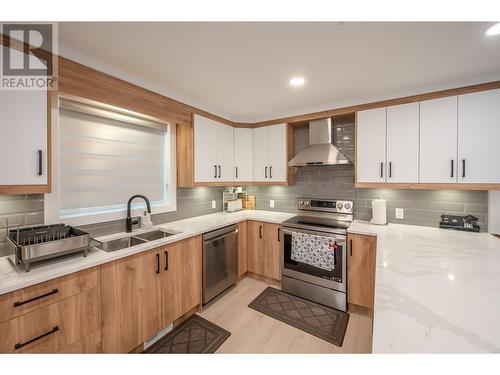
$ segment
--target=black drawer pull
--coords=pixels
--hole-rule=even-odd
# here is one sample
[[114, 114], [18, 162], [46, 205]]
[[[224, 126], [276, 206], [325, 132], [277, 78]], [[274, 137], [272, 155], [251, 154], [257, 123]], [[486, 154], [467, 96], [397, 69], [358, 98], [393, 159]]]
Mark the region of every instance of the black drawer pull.
[[59, 329], [59, 327], [58, 326], [54, 326], [52, 330], [34, 338], [27, 341], [23, 343], [18, 343], [14, 345], [15, 350], [17, 350], [27, 345], [45, 337], [49, 335], [58, 331]]
[[165, 256], [165, 266], [164, 270], [167, 271], [168, 271], [169, 263], [169, 255], [167, 251], [164, 252]]
[[259, 228], [259, 238], [262, 238], [262, 225], [260, 225]]
[[352, 256], [352, 239], [350, 239], [350, 247], [349, 245], [350, 249], [350, 256]]
[[42, 150], [38, 150], [38, 173], [37, 171], [38, 176], [42, 176], [43, 174], [43, 159]]
[[156, 273], [159, 274], [160, 272], [160, 257], [159, 253], [156, 254], [157, 266]]
[[17, 307], [31, 302], [39, 299], [47, 297], [54, 294], [58, 293], [58, 289], [56, 288], [49, 292], [39, 296], [23, 301], [18, 301], [13, 304], [15, 308], [16, 307]]

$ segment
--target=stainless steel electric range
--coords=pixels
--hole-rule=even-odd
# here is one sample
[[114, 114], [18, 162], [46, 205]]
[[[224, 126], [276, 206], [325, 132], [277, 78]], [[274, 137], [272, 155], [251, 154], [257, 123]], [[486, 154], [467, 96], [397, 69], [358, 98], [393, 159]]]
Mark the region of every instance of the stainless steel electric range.
[[[290, 219], [283, 223], [282, 236], [282, 252], [283, 256], [282, 269], [282, 290], [289, 293], [344, 311], [347, 309], [347, 229], [353, 220], [353, 201], [321, 199], [312, 199], [300, 198], [297, 203], [299, 215]], [[299, 260], [292, 250], [297, 244], [299, 237], [305, 238], [310, 237], [313, 243], [319, 243], [326, 245], [327, 249], [333, 257], [328, 266], [319, 265], [309, 260]], [[303, 245], [302, 250], [307, 252]]]

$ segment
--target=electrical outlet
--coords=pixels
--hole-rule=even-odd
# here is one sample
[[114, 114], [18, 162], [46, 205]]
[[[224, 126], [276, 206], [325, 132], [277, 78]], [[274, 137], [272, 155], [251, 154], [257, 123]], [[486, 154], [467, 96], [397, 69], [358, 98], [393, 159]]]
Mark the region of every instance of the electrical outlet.
[[212, 200], [212, 209], [215, 209], [216, 207], [216, 200]]
[[396, 219], [404, 219], [404, 209], [402, 208], [396, 208], [395, 211], [395, 215]]
[[270, 202], [270, 208], [274, 208], [275, 206], [275, 201], [273, 200], [268, 201]]

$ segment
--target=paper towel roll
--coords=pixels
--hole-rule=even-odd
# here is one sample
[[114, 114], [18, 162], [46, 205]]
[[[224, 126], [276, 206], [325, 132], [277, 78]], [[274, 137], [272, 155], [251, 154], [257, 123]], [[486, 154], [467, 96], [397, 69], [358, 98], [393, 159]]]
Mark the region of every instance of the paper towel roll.
[[387, 223], [386, 212], [386, 200], [381, 198], [380, 199], [376, 199], [372, 200], [372, 216], [371, 223], [379, 225], [384, 225]]

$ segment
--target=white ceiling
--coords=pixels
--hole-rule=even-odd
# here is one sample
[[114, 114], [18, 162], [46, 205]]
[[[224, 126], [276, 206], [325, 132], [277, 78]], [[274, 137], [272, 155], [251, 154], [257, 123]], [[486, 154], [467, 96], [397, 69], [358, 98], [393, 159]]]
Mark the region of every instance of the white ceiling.
[[[496, 80], [500, 80], [500, 36], [486, 37], [483, 33], [491, 23], [463, 22], [457, 23], [246, 23], [59, 23], [60, 54], [166, 95], [235, 121], [252, 122], [377, 100]], [[289, 87], [288, 81], [295, 74], [303, 75], [307, 81], [302, 88]]]

